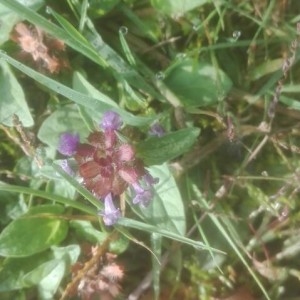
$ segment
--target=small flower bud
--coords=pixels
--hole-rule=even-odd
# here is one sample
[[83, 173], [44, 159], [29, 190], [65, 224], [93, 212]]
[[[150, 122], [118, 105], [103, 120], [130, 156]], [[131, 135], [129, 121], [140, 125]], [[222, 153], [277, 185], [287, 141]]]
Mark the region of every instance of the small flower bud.
[[119, 130], [122, 125], [122, 121], [120, 115], [115, 112], [111, 111], [107, 111], [103, 116], [101, 124], [102, 129], [105, 131], [114, 130]]
[[79, 136], [78, 134], [64, 133], [60, 136], [59, 142], [58, 151], [62, 154], [66, 156], [71, 156], [74, 154], [75, 154], [77, 147], [79, 143]]
[[149, 135], [153, 136], [162, 137], [165, 133], [165, 129], [157, 122], [153, 124], [152, 124], [149, 131]]
[[120, 210], [114, 206], [111, 193], [110, 193], [105, 197], [104, 202], [104, 211], [99, 213], [103, 218], [104, 224], [107, 226], [111, 226], [115, 224], [121, 216]]

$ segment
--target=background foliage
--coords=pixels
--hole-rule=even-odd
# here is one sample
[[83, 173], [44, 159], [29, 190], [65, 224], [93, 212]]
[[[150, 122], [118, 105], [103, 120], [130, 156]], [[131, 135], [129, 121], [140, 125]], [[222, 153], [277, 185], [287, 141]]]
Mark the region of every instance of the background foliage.
[[[299, 282], [299, 152], [300, 89], [298, 67], [299, 63], [300, 7], [297, 0], [264, 1], [148, 0], [81, 0], [56, 1], [46, 0], [0, 0], [0, 124], [1, 183], [0, 188], [0, 287], [1, 299], [80, 299], [80, 292], [71, 293], [67, 287], [75, 284], [73, 268], [80, 260], [83, 264], [95, 261], [85, 256], [85, 246], [99, 245], [99, 261], [108, 253], [118, 254], [116, 260], [125, 271], [121, 292], [115, 299], [295, 299], [300, 295]], [[82, 141], [97, 127], [102, 116], [108, 109], [118, 112], [126, 124], [124, 131], [153, 175], [160, 179], [153, 202], [144, 210], [130, 205], [131, 193], [124, 195], [126, 214], [113, 229], [105, 227], [97, 214], [103, 205], [75, 179], [61, 170], [59, 164], [62, 157], [56, 152], [60, 134], [66, 131], [79, 134]], [[13, 39], [13, 27], [21, 22], [39, 28], [49, 37], [55, 37], [64, 43], [66, 51], [53, 53], [60, 59], [55, 73], [50, 71], [49, 60], [32, 61]], [[149, 127], [157, 122], [162, 125], [167, 133], [162, 137], [148, 136]]]

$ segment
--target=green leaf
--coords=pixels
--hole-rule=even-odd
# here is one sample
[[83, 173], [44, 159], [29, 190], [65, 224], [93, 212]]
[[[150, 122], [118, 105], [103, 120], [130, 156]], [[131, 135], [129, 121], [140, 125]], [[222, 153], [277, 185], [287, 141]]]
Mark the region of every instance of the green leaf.
[[293, 84], [287, 84], [282, 87], [282, 93], [300, 93], [300, 84], [295, 84], [291, 83]]
[[10, 291], [20, 289], [25, 287], [27, 285], [23, 281], [23, 276], [49, 259], [49, 253], [41, 253], [29, 257], [15, 258], [7, 258], [1, 266], [0, 277], [0, 292]]
[[[241, 262], [242, 262], [249, 273], [260, 288], [264, 295], [265, 295], [266, 299], [271, 300], [266, 290], [260, 280], [251, 268], [244, 255], [241, 250], [242, 248], [238, 246], [242, 242], [235, 237], [235, 232], [231, 229], [234, 227], [229, 219], [230, 218], [218, 218], [213, 214], [207, 214], [220, 233], [225, 239], [228, 243], [232, 250], [239, 258]], [[209, 209], [209, 204], [197, 186], [193, 184], [193, 189], [198, 200], [206, 209]]]
[[154, 8], [158, 10], [160, 12], [166, 14], [175, 18], [177, 18], [182, 15], [189, 11], [206, 3], [210, 1], [207, 0], [152, 0], [151, 2]]
[[20, 16], [9, 10], [4, 6], [2, 5], [0, 5], [0, 19], [1, 25], [0, 38], [0, 45], [1, 45], [6, 42], [10, 38], [10, 34], [13, 28], [17, 22], [21, 21], [21, 20]]
[[[57, 272], [54, 267], [54, 260], [60, 264], [62, 264], [68, 268], [77, 261], [80, 251], [80, 247], [77, 245], [72, 245], [65, 247], [53, 247], [52, 253], [49, 251], [31, 256], [22, 258], [7, 258], [1, 266], [0, 277], [0, 292], [10, 291], [28, 287], [39, 284], [39, 289], [42, 285], [46, 293], [52, 290], [53, 285], [57, 282], [59, 278], [56, 278]], [[53, 297], [48, 297], [47, 299], [53, 299]], [[45, 299], [41, 297], [38, 299]]]
[[25, 96], [22, 88], [11, 71], [9, 66], [6, 62], [2, 61], [0, 63], [0, 95], [1, 93], [0, 102], [0, 122], [8, 126], [13, 126], [12, 118], [15, 113], [18, 116], [24, 127], [28, 127], [33, 125], [34, 123], [25, 99]]
[[[62, 197], [58, 195], [53, 195], [52, 193], [48, 193], [37, 189], [29, 188], [22, 186], [11, 185], [5, 184], [0, 184], [0, 191], [6, 191], [20, 193], [29, 194], [27, 195], [35, 196], [52, 201], [66, 205], [72, 207], [81, 211], [88, 214], [95, 215], [96, 215], [97, 211], [92, 208], [88, 205], [87, 204], [76, 201], [71, 200], [67, 198]], [[60, 172], [64, 172], [58, 166], [56, 170], [60, 170]], [[74, 181], [75, 182], [77, 181], [71, 177]], [[72, 186], [74, 186], [73, 183]]]
[[89, 1], [89, 10], [93, 17], [94, 16], [102, 16], [106, 14], [116, 6], [120, 1], [121, 0], [108, 0], [104, 1], [93, 0]]
[[294, 99], [296, 98], [294, 95], [294, 98], [289, 97], [281, 95], [280, 96], [279, 100], [282, 104], [283, 103], [289, 107], [289, 108], [297, 110], [300, 110], [300, 101], [298, 99]]
[[[47, 184], [47, 189], [45, 190], [49, 193], [59, 195], [66, 198], [71, 199], [75, 199], [76, 197], [76, 191], [74, 187], [67, 181], [58, 176], [59, 178], [49, 180]], [[49, 172], [51, 172], [52, 177], [53, 175], [55, 176], [57, 174], [53, 174], [53, 170], [52, 166], [49, 166]]]
[[107, 238], [108, 234], [95, 229], [93, 225], [92, 225], [90, 221], [74, 220], [73, 219], [70, 223], [70, 227], [74, 229], [76, 232], [77, 236], [84, 239], [89, 242], [94, 244], [96, 243], [100, 243], [100, 244]]
[[[101, 244], [108, 237], [109, 233], [105, 232], [102, 232], [98, 230], [92, 225], [90, 221], [81, 221], [75, 220], [77, 221], [71, 221], [70, 224], [71, 227], [74, 228], [78, 236], [91, 243], [96, 244]], [[112, 241], [109, 246], [111, 252], [119, 254], [122, 253], [128, 248], [129, 244], [129, 240], [122, 235], [122, 236], [117, 239]]]
[[224, 252], [214, 248], [208, 246], [199, 241], [193, 240], [184, 236], [172, 232], [158, 227], [156, 226], [141, 222], [132, 219], [124, 218], [120, 218], [118, 221], [117, 225], [115, 227], [122, 232], [122, 227], [120, 226], [123, 226], [140, 230], [146, 232], [153, 234], [151, 233], [156, 233], [161, 235], [164, 237], [192, 246], [199, 250], [208, 250], [208, 249], [214, 252], [223, 253], [224, 255]]
[[260, 79], [260, 78], [276, 71], [282, 67], [283, 63], [283, 59], [281, 58], [277, 59], [269, 60], [255, 67], [249, 74], [249, 79], [253, 81]]
[[0, 255], [7, 257], [20, 257], [29, 256], [39, 252], [43, 251], [51, 246], [59, 243], [66, 237], [68, 229], [68, 224], [65, 220], [55, 217], [55, 214], [61, 214], [63, 211], [63, 207], [56, 205], [46, 205], [32, 208], [26, 214], [12, 222], [0, 233]]
[[138, 155], [142, 158], [147, 165], [159, 165], [169, 160], [173, 159], [186, 152], [195, 142], [201, 130], [197, 128], [187, 128], [172, 133], [168, 133], [161, 137], [152, 137], [145, 141], [138, 144], [137, 147], [137, 151]]
[[158, 234], [152, 232], [151, 237], [151, 249], [155, 255], [154, 257], [152, 254], [152, 273], [153, 281], [154, 299], [157, 300], [159, 299], [160, 289], [160, 280], [161, 266], [159, 262], [156, 258], [161, 259], [162, 241], [162, 236]]
[[17, 194], [15, 193], [8, 192], [2, 191], [0, 189], [0, 224], [2, 228], [9, 223], [16, 213], [18, 213], [20, 209], [20, 207]]
[[166, 85], [177, 95], [185, 107], [198, 107], [214, 105], [218, 102], [220, 98], [224, 98], [231, 88], [232, 87], [232, 83], [229, 77], [221, 70], [205, 62], [200, 62], [190, 59], [184, 59], [176, 64], [168, 70], [165, 80]]
[[178, 189], [175, 181], [171, 173], [166, 164], [159, 166], [154, 166], [149, 169], [150, 174], [155, 178], [159, 178], [159, 183], [154, 185], [155, 195], [150, 204], [147, 208], [143, 208], [140, 212], [144, 217], [148, 223], [155, 225], [161, 228], [177, 234], [184, 235], [186, 230], [186, 224], [184, 207], [180, 193]]
[[53, 254], [54, 258], [58, 259], [62, 259], [63, 257], [67, 262], [68, 260], [68, 264], [74, 264], [77, 260], [80, 254], [80, 246], [76, 244], [72, 244], [74, 245], [69, 245], [65, 247], [61, 247], [53, 246], [51, 247]]
[[74, 105], [67, 105], [60, 108], [53, 112], [49, 117], [45, 119], [39, 130], [38, 134], [38, 138], [44, 143], [57, 150], [60, 135], [65, 132], [77, 133], [83, 138], [87, 137], [89, 133], [88, 129], [82, 119], [78, 111], [78, 108]]
[[[53, 295], [56, 291], [63, 277], [66, 270], [66, 265], [64, 261], [59, 259], [55, 259], [46, 262], [40, 265], [36, 268], [24, 276], [23, 279], [24, 285], [28, 287], [39, 284], [44, 286], [43, 282], [47, 281], [48, 285], [43, 291], [43, 293], [47, 294], [53, 297]], [[45, 299], [44, 297], [41, 299]]]
[[41, 84], [45, 86], [51, 90], [57, 93], [62, 95], [78, 104], [88, 109], [96, 111], [104, 112], [108, 110], [112, 110], [120, 114], [124, 121], [126, 123], [133, 126], [138, 126], [149, 125], [154, 121], [154, 117], [145, 117], [135, 116], [120, 108], [117, 108], [104, 102], [81, 93], [74, 90], [34, 70], [28, 67], [7, 55], [4, 52], [0, 51], [0, 59], [2, 58], [15, 67]]
[[27, 274], [23, 278], [23, 282], [25, 286], [30, 286], [37, 285], [39, 293], [39, 299], [53, 299], [55, 294], [57, 291], [62, 279], [67, 271], [70, 269], [71, 265], [75, 263], [79, 257], [80, 251], [80, 247], [77, 245], [72, 245], [65, 247], [53, 247], [53, 252], [55, 259], [50, 260], [40, 265]]
[[[74, 72], [73, 77], [73, 86], [74, 90], [91, 97], [96, 100], [99, 100], [99, 105], [105, 103], [117, 109], [118, 109], [117, 103], [107, 96], [98, 90], [88, 82], [80, 72]], [[107, 107], [104, 106], [102, 109], [94, 109], [86, 108], [80, 104], [81, 113], [84, 118], [86, 123], [92, 128], [93, 121], [98, 124], [102, 117], [104, 112], [107, 111]]]
[[106, 95], [101, 92], [91, 85], [87, 80], [81, 73], [77, 71], [73, 73], [73, 88], [77, 91], [88, 96], [90, 96], [99, 101], [100, 104], [105, 103], [113, 107], [118, 107], [117, 103]]
[[121, 27], [119, 30], [119, 36], [122, 48], [123, 48], [123, 51], [126, 57], [128, 62], [131, 66], [136, 67], [136, 62], [134, 57], [129, 46], [125, 37], [128, 29], [125, 27]]
[[118, 7], [121, 9], [123, 14], [127, 16], [127, 17], [135, 26], [135, 28], [138, 28], [140, 34], [140, 31], [144, 37], [145, 36], [151, 39], [154, 43], [158, 43], [160, 41], [159, 40], [158, 36], [160, 32], [161, 34], [160, 25], [157, 21], [156, 18], [153, 19], [141, 17], [137, 14], [135, 10], [132, 10], [130, 6], [128, 6], [124, 3], [121, 3]]

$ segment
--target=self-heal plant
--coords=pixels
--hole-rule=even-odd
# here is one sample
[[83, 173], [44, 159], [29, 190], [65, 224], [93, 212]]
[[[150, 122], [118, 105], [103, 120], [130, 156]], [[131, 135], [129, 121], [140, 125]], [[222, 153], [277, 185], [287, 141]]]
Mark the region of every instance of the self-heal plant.
[[[115, 207], [114, 201], [129, 187], [135, 192], [132, 203], [145, 207], [149, 204], [153, 196], [153, 186], [158, 180], [153, 178], [145, 168], [143, 161], [136, 157], [135, 149], [128, 143], [122, 141], [118, 134], [123, 122], [118, 114], [109, 110], [104, 115], [100, 125], [101, 131], [94, 131], [90, 133], [85, 143], [80, 143], [78, 134], [63, 133], [60, 138], [58, 150], [63, 155], [74, 158], [77, 164], [78, 174], [81, 177], [83, 185], [99, 199], [104, 200], [104, 210], [98, 213], [103, 217], [104, 223], [108, 226], [115, 224], [121, 215], [120, 210]], [[70, 174], [70, 168], [67, 168], [64, 161], [63, 169]]]

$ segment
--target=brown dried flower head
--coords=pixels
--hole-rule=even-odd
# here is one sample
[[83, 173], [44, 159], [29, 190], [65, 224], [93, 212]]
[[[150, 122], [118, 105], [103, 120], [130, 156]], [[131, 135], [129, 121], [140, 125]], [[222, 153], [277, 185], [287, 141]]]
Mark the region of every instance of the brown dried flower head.
[[68, 68], [68, 63], [66, 59], [61, 56], [61, 52], [65, 50], [65, 46], [63, 42], [57, 39], [51, 37], [44, 32], [39, 28], [35, 26], [25, 24], [21, 22], [16, 25], [11, 35], [11, 39], [19, 45], [22, 50], [22, 54], [26, 56], [30, 56], [37, 66], [41, 67], [45, 69], [51, 73], [58, 73], [64, 68]]
[[[103, 299], [112, 300], [116, 298], [120, 293], [120, 286], [119, 284], [122, 279], [124, 275], [123, 268], [115, 262], [116, 255], [109, 253], [104, 254], [96, 263], [94, 260], [95, 253], [102, 250], [100, 246], [96, 246], [91, 249], [90, 253], [92, 257], [85, 265], [78, 263], [72, 268], [72, 276], [75, 280], [75, 278], [81, 278], [75, 281], [75, 284], [71, 285], [72, 287], [67, 293], [69, 297], [75, 296], [76, 294], [83, 300], [99, 299]], [[87, 264], [89, 267], [85, 268]]]

